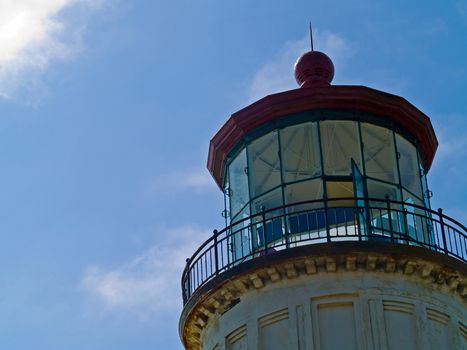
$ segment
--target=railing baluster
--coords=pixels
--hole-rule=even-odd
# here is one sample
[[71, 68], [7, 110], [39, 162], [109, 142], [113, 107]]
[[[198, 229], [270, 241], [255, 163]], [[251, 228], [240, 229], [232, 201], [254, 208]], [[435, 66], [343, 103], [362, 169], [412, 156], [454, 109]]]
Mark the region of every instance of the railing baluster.
[[288, 217], [286, 213], [288, 211], [284, 210], [283, 212], [283, 216], [284, 217], [280, 218], [281, 222], [281, 234], [282, 232], [284, 236], [285, 234], [285, 246], [287, 250], [290, 246], [290, 239], [288, 229], [288, 220], [287, 222]]
[[344, 218], [345, 234], [345, 236], [348, 236], [348, 228], [347, 221], [348, 223], [347, 215], [347, 211], [346, 209], [348, 208], [343, 208]]
[[324, 216], [326, 231], [326, 236], [327, 242], [330, 242], [330, 230], [328, 220], [328, 199], [326, 198], [324, 198]]
[[218, 249], [218, 230], [215, 229], [213, 232], [213, 239], [214, 237], [213, 244], [214, 249], [215, 267], [215, 274], [218, 275], [219, 273], [219, 268]]
[[186, 260], [186, 264], [185, 271], [187, 274], [187, 276], [184, 276], [184, 280], [186, 284], [185, 289], [185, 293], [182, 293], [185, 295], [183, 295], [186, 300], [191, 296], [191, 290], [190, 284], [191, 286], [190, 279], [191, 274], [190, 271], [190, 258], [187, 258]]
[[404, 230], [406, 238], [406, 243], [408, 246], [410, 237], [409, 231], [409, 228], [407, 218], [407, 210], [404, 206], [403, 211], [403, 220]]
[[220, 245], [219, 243], [220, 251], [220, 264], [222, 267], [223, 268], [225, 263], [224, 260], [224, 241], [226, 240], [222, 239]]
[[249, 242], [249, 255], [251, 256], [254, 250], [253, 245], [253, 236], [251, 228], [251, 226], [247, 226], [246, 230], [247, 230]]
[[391, 205], [389, 197], [390, 196], [386, 196], [386, 202], [388, 214], [389, 225], [389, 229], [390, 233], [391, 241], [393, 243], [395, 242], [394, 237], [394, 233], [392, 219], [391, 209]]
[[267, 254], [267, 242], [266, 227], [266, 223], [265, 208], [263, 205], [261, 208], [262, 227], [262, 231], [264, 250], [264, 254]]
[[195, 285], [196, 289], [198, 287], [199, 283], [199, 270], [198, 263], [195, 264], [196, 270]]
[[447, 246], [446, 241], [445, 230], [443, 216], [443, 212], [442, 208], [438, 208], [439, 222], [440, 220], [442, 238], [444, 249], [444, 254], [448, 254]]

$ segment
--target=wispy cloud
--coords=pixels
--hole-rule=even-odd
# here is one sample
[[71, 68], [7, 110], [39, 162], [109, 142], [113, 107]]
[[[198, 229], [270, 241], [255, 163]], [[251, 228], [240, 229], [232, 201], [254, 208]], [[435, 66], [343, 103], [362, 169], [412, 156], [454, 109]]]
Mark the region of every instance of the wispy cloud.
[[456, 3], [456, 8], [459, 14], [463, 17], [467, 19], [467, 0], [458, 0]]
[[[308, 35], [299, 40], [287, 42], [276, 58], [266, 63], [256, 72], [250, 85], [248, 100], [252, 102], [269, 94], [291, 89], [297, 88], [297, 84], [294, 79], [293, 68], [296, 61], [300, 55], [310, 50], [309, 37]], [[348, 59], [352, 56], [353, 52], [347, 42], [340, 34], [324, 31], [316, 31], [315, 38], [315, 49], [325, 52], [333, 61], [335, 66], [342, 67]]]
[[128, 312], [139, 316], [146, 317], [158, 312], [177, 310], [181, 307], [181, 299], [180, 279], [185, 263], [185, 259], [193, 253], [199, 244], [208, 238], [213, 232], [199, 227], [184, 226], [178, 228], [162, 230], [158, 236], [164, 238], [161, 243], [149, 249], [125, 264], [112, 269], [107, 269], [97, 266], [93, 266], [86, 269], [81, 284], [85, 291], [96, 301], [108, 311], [119, 311]]
[[200, 168], [195, 168], [193, 169], [185, 169], [159, 174], [154, 180], [150, 187], [151, 192], [164, 193], [171, 192], [169, 193], [191, 190], [197, 192], [205, 191], [210, 189], [217, 190], [214, 180], [206, 169]]
[[[445, 170], [446, 163], [450, 164], [455, 168], [457, 168], [459, 164], [457, 164], [461, 158], [467, 158], [467, 139], [462, 136], [462, 132], [460, 132], [454, 128], [444, 126], [446, 127], [438, 127], [439, 148], [437, 154], [436, 158], [437, 166], [442, 166]], [[466, 126], [465, 124], [460, 130], [464, 131]], [[458, 119], [466, 119], [461, 117]]]
[[448, 170], [450, 171], [464, 173], [464, 170], [467, 158], [467, 140], [464, 134], [467, 127], [467, 116], [456, 114], [454, 115], [439, 115], [433, 118], [434, 128], [436, 132], [439, 143], [439, 145], [433, 165], [433, 170], [444, 172]]
[[467, 190], [467, 178], [465, 174], [467, 171], [467, 140], [464, 134], [467, 127], [467, 116], [463, 115], [441, 115], [432, 121], [437, 121], [434, 126], [440, 144], [429, 175], [429, 184], [434, 193], [432, 204], [435, 208], [442, 207], [447, 214], [463, 222], [467, 222], [467, 216], [465, 198], [465, 194]]
[[82, 37], [89, 15], [103, 4], [105, 0], [17, 0], [13, 1], [0, 1], [0, 97], [6, 99], [15, 98], [19, 93], [24, 94], [29, 98], [34, 98], [42, 93], [41, 88], [40, 77], [53, 61], [63, 61], [71, 59], [82, 49]]

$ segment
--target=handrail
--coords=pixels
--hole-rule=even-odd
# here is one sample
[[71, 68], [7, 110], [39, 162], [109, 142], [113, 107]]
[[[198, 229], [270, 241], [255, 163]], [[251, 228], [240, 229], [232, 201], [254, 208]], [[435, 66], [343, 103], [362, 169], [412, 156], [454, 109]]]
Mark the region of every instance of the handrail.
[[[194, 292], [214, 277], [245, 261], [269, 254], [273, 251], [292, 248], [298, 244], [305, 245], [323, 241], [348, 240], [388, 240], [397, 244], [421, 246], [453, 257], [467, 263], [467, 228], [457, 221], [443, 214], [441, 209], [437, 211], [418, 205], [388, 199], [355, 197], [340, 197], [329, 199], [325, 198], [292, 203], [264, 210], [230, 224], [220, 231], [214, 230], [213, 235], [202, 244], [187, 261], [181, 280], [184, 304]], [[338, 205], [344, 201], [352, 201], [353, 205]], [[305, 207], [297, 211], [288, 211], [293, 207]]]

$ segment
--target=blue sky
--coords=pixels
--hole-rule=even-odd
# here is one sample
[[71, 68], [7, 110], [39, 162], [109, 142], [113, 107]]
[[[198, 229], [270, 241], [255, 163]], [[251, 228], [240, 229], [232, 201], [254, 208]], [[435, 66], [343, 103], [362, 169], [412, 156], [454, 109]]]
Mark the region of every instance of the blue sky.
[[185, 258], [221, 224], [222, 196], [205, 169], [208, 141], [230, 114], [265, 94], [295, 88], [292, 66], [298, 55], [308, 49], [307, 26], [310, 19], [316, 28], [315, 48], [325, 51], [333, 59], [336, 70], [334, 84], [366, 85], [405, 97], [432, 118], [441, 145], [428, 178], [434, 197], [431, 204], [465, 223], [467, 218], [467, 0], [410, 2], [406, 1], [239, 1], [19, 0], [0, 0], [0, 236], [0, 348], [10, 349], [85, 350], [181, 349], [177, 326], [181, 303], [179, 280]]

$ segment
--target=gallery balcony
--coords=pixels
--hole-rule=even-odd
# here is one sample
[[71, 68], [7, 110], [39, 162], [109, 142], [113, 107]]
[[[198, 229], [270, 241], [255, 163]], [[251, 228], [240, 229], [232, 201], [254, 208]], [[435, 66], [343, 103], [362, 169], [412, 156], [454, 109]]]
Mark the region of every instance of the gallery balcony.
[[457, 221], [443, 214], [441, 209], [435, 211], [421, 206], [388, 199], [366, 198], [334, 198], [299, 202], [265, 210], [235, 222], [219, 231], [215, 230], [212, 236], [201, 245], [188, 260], [181, 279], [184, 304], [199, 293], [209, 284], [227, 278], [231, 272], [240, 273], [244, 270], [275, 260], [313, 254], [319, 251], [332, 251], [350, 247], [354, 250], [397, 251], [412, 249], [427, 255], [444, 256], [462, 263], [467, 263], [467, 228]]

